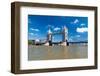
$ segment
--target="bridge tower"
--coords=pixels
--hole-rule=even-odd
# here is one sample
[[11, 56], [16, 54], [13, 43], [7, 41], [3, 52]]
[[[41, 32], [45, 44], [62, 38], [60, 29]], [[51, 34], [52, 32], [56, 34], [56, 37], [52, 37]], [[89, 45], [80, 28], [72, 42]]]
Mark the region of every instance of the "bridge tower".
[[50, 29], [51, 28], [49, 28], [47, 36], [47, 40], [50, 41], [52, 40], [52, 33]]
[[48, 41], [50, 46], [52, 46], [52, 33], [50, 29], [51, 28], [49, 28], [47, 36], [47, 41]]
[[65, 25], [62, 30], [63, 38], [62, 46], [63, 45], [67, 46], [65, 45], [67, 45], [68, 33], [68, 29]]
[[49, 27], [47, 34], [47, 39], [45, 45], [48, 46], [52, 46], [52, 33]]

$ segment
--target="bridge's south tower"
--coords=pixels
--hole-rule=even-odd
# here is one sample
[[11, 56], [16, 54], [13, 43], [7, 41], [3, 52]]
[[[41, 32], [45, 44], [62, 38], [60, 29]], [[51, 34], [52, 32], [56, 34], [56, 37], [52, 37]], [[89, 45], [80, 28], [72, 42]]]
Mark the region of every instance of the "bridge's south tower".
[[62, 30], [63, 38], [63, 40], [62, 45], [67, 45], [68, 33], [68, 29], [65, 25]]

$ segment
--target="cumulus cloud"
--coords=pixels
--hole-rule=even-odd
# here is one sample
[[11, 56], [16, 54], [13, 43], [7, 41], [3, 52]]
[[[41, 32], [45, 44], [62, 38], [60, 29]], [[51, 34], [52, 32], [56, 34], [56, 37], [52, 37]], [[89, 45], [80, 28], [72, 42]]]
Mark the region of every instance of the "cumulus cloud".
[[70, 23], [74, 24], [77, 24], [79, 21], [80, 20], [76, 19], [72, 22]]
[[83, 27], [81, 28], [77, 28], [76, 31], [80, 33], [83, 33], [88, 31], [88, 28], [87, 27]]
[[76, 18], [74, 22], [75, 24], [79, 22], [78, 18], [77, 20]]
[[55, 30], [53, 31], [57, 31], [61, 29], [62, 28], [57, 27], [53, 29]]
[[29, 33], [30, 35], [34, 35], [34, 33]]
[[32, 35], [36, 36], [37, 34], [30, 32], [29, 35], [34, 36]]
[[85, 26], [84, 22], [83, 24], [82, 22], [81, 26]]
[[39, 30], [40, 29], [29, 28], [33, 31], [34, 31], [38, 32]]

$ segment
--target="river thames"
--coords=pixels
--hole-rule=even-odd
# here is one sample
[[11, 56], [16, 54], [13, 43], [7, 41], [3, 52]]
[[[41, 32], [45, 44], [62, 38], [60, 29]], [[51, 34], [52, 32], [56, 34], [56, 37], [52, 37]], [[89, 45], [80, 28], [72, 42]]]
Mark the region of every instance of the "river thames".
[[41, 46], [29, 45], [28, 48], [28, 60], [48, 60], [63, 59], [74, 59], [87, 58], [88, 56], [88, 46], [86, 45], [77, 45], [63, 46], [58, 45], [56, 46], [43, 46], [39, 45]]

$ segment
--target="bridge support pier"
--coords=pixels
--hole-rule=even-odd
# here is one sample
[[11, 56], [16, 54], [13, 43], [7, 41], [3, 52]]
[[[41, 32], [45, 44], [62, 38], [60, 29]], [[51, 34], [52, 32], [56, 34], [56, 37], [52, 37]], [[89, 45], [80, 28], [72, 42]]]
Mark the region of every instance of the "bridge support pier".
[[49, 41], [44, 44], [46, 46], [52, 46], [52, 41]]
[[49, 41], [49, 46], [52, 46], [52, 41]]
[[47, 42], [43, 45], [48, 46], [49, 46], [49, 42]]
[[68, 44], [66, 42], [62, 42], [61, 44], [62, 46], [66, 46]]

